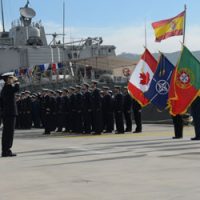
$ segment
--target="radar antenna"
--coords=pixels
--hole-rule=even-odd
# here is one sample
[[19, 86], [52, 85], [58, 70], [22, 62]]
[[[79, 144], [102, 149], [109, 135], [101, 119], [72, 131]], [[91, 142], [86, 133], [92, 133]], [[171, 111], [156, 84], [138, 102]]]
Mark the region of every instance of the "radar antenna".
[[53, 37], [53, 38], [49, 45], [55, 45], [60, 44], [60, 41], [57, 42], [56, 40], [57, 36], [62, 36], [65, 34], [57, 34], [56, 32], [54, 33], [49, 33], [45, 35], [49, 35]]
[[25, 6], [25, 8], [28, 8], [29, 3], [30, 4], [29, 0], [27, 0], [27, 2]]
[[28, 7], [29, 3], [29, 0], [27, 0], [27, 2], [25, 6], [21, 8], [20, 7], [20, 12], [21, 18], [20, 18], [24, 26], [29, 26], [31, 23], [32, 18], [35, 17], [36, 13], [32, 8]]

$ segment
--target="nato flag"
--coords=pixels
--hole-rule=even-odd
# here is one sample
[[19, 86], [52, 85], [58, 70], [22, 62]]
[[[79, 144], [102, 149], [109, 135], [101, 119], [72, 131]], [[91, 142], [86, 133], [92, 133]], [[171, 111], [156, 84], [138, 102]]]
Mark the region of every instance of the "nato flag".
[[167, 106], [168, 95], [170, 84], [171, 77], [174, 69], [175, 69], [174, 65], [162, 54], [161, 53], [160, 57], [156, 72], [155, 73], [151, 82], [148, 91], [144, 93], [144, 96], [150, 100], [152, 104], [153, 104], [160, 110], [162, 110], [166, 108]]

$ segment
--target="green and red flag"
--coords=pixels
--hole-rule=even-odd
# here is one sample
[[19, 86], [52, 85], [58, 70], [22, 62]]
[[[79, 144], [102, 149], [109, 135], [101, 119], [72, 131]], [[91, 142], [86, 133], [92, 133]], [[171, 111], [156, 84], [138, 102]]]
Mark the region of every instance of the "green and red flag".
[[173, 115], [182, 114], [186, 112], [188, 108], [195, 99], [199, 94], [200, 84], [200, 63], [198, 59], [189, 51], [187, 47], [183, 46], [183, 47], [180, 58], [171, 80], [169, 95], [169, 103], [170, 113]]

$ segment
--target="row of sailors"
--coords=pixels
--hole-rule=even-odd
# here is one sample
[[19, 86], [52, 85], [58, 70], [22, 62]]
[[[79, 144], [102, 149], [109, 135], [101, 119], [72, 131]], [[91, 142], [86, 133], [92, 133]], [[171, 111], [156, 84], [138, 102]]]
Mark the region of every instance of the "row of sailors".
[[51, 90], [45, 89], [39, 94], [31, 94], [28, 90], [20, 95], [17, 95], [17, 105], [19, 114], [17, 118], [16, 128], [24, 128], [28, 129], [31, 128], [33, 122], [35, 128], [44, 127], [45, 131], [44, 134], [49, 134], [53, 131], [62, 132], [68, 132], [92, 134], [100, 134], [103, 132], [111, 133], [116, 128], [115, 133], [118, 134], [132, 131], [132, 110], [133, 112], [136, 125], [135, 132], [142, 132], [141, 115], [141, 108], [139, 104], [130, 97], [126, 88], [125, 87], [122, 95], [120, 86], [115, 86], [114, 91], [109, 90], [109, 87], [103, 87], [101, 92], [97, 87], [97, 82], [93, 81], [90, 87], [86, 82], [81, 86], [78, 85], [74, 87], [64, 88], [62, 91], [58, 90], [55, 92]]

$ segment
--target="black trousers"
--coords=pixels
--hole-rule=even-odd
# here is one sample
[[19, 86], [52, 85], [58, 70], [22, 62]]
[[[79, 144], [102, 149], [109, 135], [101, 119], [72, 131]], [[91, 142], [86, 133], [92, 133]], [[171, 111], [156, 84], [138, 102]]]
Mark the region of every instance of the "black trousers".
[[181, 115], [175, 115], [177, 116], [172, 116], [174, 127], [175, 137], [183, 137], [183, 120]]
[[86, 111], [84, 111], [83, 114], [83, 128], [85, 133], [91, 133], [92, 121], [92, 112]]
[[31, 113], [28, 113], [24, 114], [24, 128], [29, 129], [31, 129], [32, 125], [32, 118]]
[[107, 115], [107, 129], [105, 129], [109, 132], [112, 132], [114, 129], [114, 116], [113, 112], [108, 112]]
[[76, 133], [82, 133], [83, 131], [83, 124], [82, 115], [82, 111], [78, 111], [76, 112], [75, 125], [75, 129]]
[[66, 132], [68, 132], [70, 129], [70, 116], [69, 112], [65, 112], [64, 114], [63, 112], [63, 127], [64, 127]]
[[130, 113], [127, 109], [125, 112], [124, 110], [124, 115], [126, 126], [126, 130], [128, 131], [132, 131], [132, 124], [131, 111]]
[[195, 132], [195, 137], [200, 138], [200, 97], [197, 97], [193, 103], [192, 102], [191, 109], [191, 113], [193, 117], [194, 126]]
[[142, 123], [141, 114], [141, 110], [133, 109], [134, 118], [136, 126], [135, 132], [136, 131], [142, 131]]
[[105, 130], [107, 132], [112, 132], [114, 129], [114, 117], [113, 112], [109, 111], [111, 112], [107, 111], [106, 113], [104, 110], [103, 117], [103, 130]]
[[50, 133], [51, 131], [55, 131], [56, 127], [56, 116], [55, 115], [51, 113], [47, 113], [45, 117], [45, 133]]
[[102, 120], [102, 113], [100, 109], [96, 109], [98, 110], [94, 110], [92, 113], [92, 131], [94, 131], [96, 133], [101, 133], [103, 129]]
[[62, 131], [63, 126], [63, 122], [64, 118], [62, 113], [57, 113], [56, 116], [56, 126], [58, 131]]
[[72, 110], [71, 112], [70, 110], [70, 121], [69, 126], [70, 124], [70, 129], [72, 132], [76, 132], [76, 110]]
[[15, 122], [16, 117], [14, 116], [4, 116], [3, 119], [3, 123], [2, 140], [2, 152], [5, 153], [9, 152], [12, 147], [13, 143], [14, 134]]
[[115, 115], [116, 127], [117, 132], [122, 133], [124, 133], [124, 128], [123, 115], [122, 111], [115, 111]]

